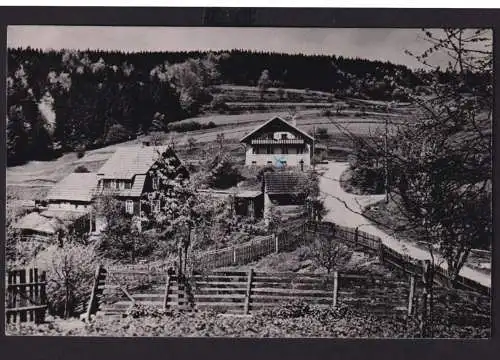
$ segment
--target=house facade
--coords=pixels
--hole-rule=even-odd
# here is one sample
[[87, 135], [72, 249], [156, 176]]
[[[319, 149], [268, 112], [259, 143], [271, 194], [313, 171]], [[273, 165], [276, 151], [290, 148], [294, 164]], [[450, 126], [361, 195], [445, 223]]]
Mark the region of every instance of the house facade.
[[51, 211], [63, 210], [64, 211], [72, 211], [89, 212], [92, 206], [93, 192], [97, 184], [97, 177], [96, 173], [71, 173], [54, 186], [49, 192], [46, 198], [47, 204], [47, 209]]
[[[162, 160], [167, 162], [177, 169], [182, 166], [182, 171], [186, 171], [175, 153], [169, 146], [134, 146], [118, 148], [109, 160], [101, 167], [97, 173], [97, 182], [96, 195], [109, 195], [123, 203], [125, 213], [136, 218], [139, 231], [142, 229], [142, 219], [145, 218], [145, 211], [158, 211], [161, 205], [157, 199], [146, 197], [147, 194], [159, 190], [160, 186], [160, 180], [152, 170], [158, 161]], [[96, 214], [96, 233], [102, 232], [106, 225], [106, 221], [104, 216]]]
[[263, 166], [270, 165], [281, 168], [289, 166], [305, 168], [311, 166], [312, 151], [314, 138], [305, 132], [297, 128], [294, 123], [286, 121], [279, 117], [274, 117], [258, 127], [241, 139], [240, 142], [244, 144], [246, 149], [245, 164], [248, 166]]

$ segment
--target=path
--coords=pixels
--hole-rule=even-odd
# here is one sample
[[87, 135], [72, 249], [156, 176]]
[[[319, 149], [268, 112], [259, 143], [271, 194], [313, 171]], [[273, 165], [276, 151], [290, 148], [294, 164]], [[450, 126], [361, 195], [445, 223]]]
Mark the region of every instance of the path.
[[[365, 206], [375, 203], [383, 199], [385, 195], [355, 195], [347, 193], [341, 188], [339, 180], [342, 173], [347, 168], [348, 164], [344, 162], [332, 162], [327, 165], [323, 165], [319, 170], [326, 170], [324, 174], [320, 178], [320, 189], [325, 197], [325, 205], [328, 210], [325, 220], [330, 221], [343, 226], [354, 227], [358, 227], [363, 231], [381, 238], [383, 243], [387, 246], [401, 253], [407, 254], [412, 257], [418, 259], [429, 259], [430, 256], [428, 252], [406, 241], [396, 239], [369, 222], [366, 218], [359, 214]], [[469, 267], [464, 266], [459, 274], [483, 285], [491, 288], [491, 276], [480, 272]], [[448, 268], [441, 258], [437, 257], [436, 263], [443, 263], [439, 265], [445, 269]]]

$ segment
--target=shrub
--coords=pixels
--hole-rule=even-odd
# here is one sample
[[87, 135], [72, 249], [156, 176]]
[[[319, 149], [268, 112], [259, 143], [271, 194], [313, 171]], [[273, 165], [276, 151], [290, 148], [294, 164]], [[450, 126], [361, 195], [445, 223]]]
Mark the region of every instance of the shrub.
[[110, 127], [107, 133], [105, 140], [105, 144], [110, 145], [110, 144], [114, 144], [126, 141], [130, 139], [131, 137], [131, 133], [123, 126], [119, 124], [115, 124]]
[[77, 306], [88, 300], [92, 285], [97, 264], [97, 258], [93, 247], [80, 245], [72, 243], [66, 243], [63, 248], [58, 247], [54, 245], [50, 246], [39, 254], [36, 259], [37, 266], [46, 270], [48, 279], [47, 292], [48, 305], [50, 313], [61, 316], [67, 317], [77, 315], [76, 310]]
[[186, 132], [198, 130], [202, 129], [202, 125], [199, 123], [195, 121], [187, 121], [189, 122], [174, 123], [170, 123], [167, 127], [168, 131], [182, 132]]
[[86, 148], [85, 144], [79, 144], [73, 149], [76, 151], [77, 155], [78, 158], [82, 158], [85, 154]]
[[220, 113], [224, 113], [229, 110], [229, 107], [223, 99], [219, 97], [217, 97], [213, 99], [210, 105], [211, 109]]
[[74, 173], [90, 173], [90, 172], [87, 167], [83, 165], [80, 165], [75, 168]]
[[209, 162], [209, 172], [210, 170], [207, 181], [207, 184], [212, 187], [224, 189], [229, 188], [236, 185], [241, 178], [241, 175], [239, 171], [234, 162], [229, 155], [219, 155]]
[[332, 111], [329, 109], [322, 109], [320, 113], [321, 116], [325, 116], [328, 117], [332, 116]]

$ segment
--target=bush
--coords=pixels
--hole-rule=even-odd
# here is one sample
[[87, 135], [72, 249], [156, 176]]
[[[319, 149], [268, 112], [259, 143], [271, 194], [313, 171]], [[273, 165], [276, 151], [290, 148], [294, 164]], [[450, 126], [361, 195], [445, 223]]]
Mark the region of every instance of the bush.
[[174, 123], [170, 123], [167, 127], [168, 131], [181, 132], [187, 132], [199, 130], [203, 129], [214, 128], [216, 127], [216, 124], [212, 121], [205, 125], [200, 124], [199, 122], [193, 121], [187, 121], [189, 122]]
[[83, 157], [85, 155], [86, 147], [84, 144], [78, 144], [74, 149], [76, 152], [79, 159]]
[[132, 135], [125, 127], [119, 124], [115, 124], [110, 127], [107, 133], [105, 140], [105, 144], [107, 145], [114, 144], [126, 141], [130, 139]]
[[40, 253], [35, 260], [38, 267], [46, 270], [48, 279], [47, 291], [48, 307], [51, 314], [67, 317], [77, 315], [77, 306], [88, 301], [94, 278], [94, 274], [97, 266], [97, 258], [93, 247], [80, 245], [72, 243], [66, 243], [63, 248], [58, 247], [54, 245], [49, 247]]
[[320, 113], [322, 117], [323, 116], [330, 117], [332, 116], [332, 111], [329, 109], [322, 109]]
[[211, 187], [226, 189], [236, 185], [241, 178], [241, 175], [239, 171], [234, 162], [229, 155], [218, 155], [208, 164], [209, 168], [209, 174], [207, 180], [207, 184]]
[[74, 173], [90, 173], [90, 172], [87, 167], [83, 165], [79, 165], [79, 166], [75, 168]]
[[229, 110], [229, 107], [223, 99], [219, 97], [217, 97], [213, 99], [210, 105], [211, 109], [215, 111], [217, 111], [222, 114]]

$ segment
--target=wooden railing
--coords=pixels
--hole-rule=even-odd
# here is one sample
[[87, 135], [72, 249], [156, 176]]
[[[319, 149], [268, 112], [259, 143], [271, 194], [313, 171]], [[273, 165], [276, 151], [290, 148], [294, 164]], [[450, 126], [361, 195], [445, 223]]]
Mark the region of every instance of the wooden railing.
[[7, 323], [33, 322], [38, 324], [44, 321], [47, 307], [46, 286], [46, 275], [45, 271], [39, 272], [37, 268], [11, 270], [6, 273], [6, 306], [5, 310]]

